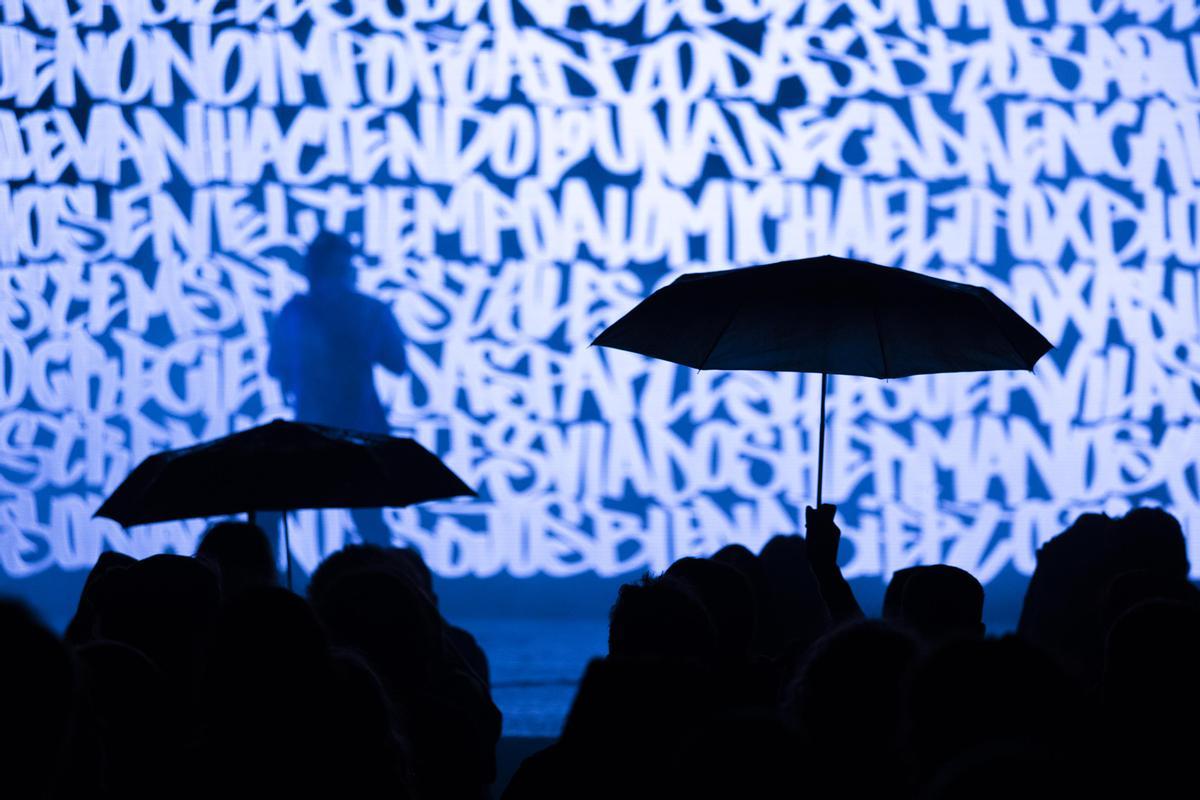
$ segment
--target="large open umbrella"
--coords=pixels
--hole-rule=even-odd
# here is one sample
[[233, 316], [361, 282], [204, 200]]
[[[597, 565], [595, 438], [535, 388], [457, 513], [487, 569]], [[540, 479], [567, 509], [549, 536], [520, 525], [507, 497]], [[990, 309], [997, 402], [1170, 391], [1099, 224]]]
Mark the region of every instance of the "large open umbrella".
[[289, 586], [291, 578], [290, 543], [287, 539], [287, 510], [310, 508], [370, 508], [404, 506], [431, 500], [476, 494], [437, 457], [411, 439], [337, 429], [313, 424], [277, 420], [258, 427], [190, 447], [157, 453], [144, 460], [97, 510], [95, 516], [110, 518], [125, 526], [181, 519], [267, 511], [283, 511]]
[[932, 373], [1030, 369], [1052, 346], [1040, 333], [986, 289], [860, 261], [828, 255], [755, 267], [685, 275], [650, 295], [596, 338], [593, 344], [625, 350], [699, 369], [788, 371], [821, 373], [821, 419], [818, 450], [817, 505], [821, 504], [827, 375], [832, 374], [893, 378]]

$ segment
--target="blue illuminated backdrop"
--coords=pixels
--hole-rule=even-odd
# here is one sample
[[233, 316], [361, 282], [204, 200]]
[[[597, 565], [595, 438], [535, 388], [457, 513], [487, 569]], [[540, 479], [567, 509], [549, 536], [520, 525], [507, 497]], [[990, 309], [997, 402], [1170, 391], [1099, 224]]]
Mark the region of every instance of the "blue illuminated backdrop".
[[[376, 376], [396, 432], [414, 435], [480, 491], [481, 499], [387, 512], [398, 541], [414, 543], [441, 577], [625, 575], [738, 541], [756, 549], [772, 535], [797, 531], [799, 509], [813, 500], [819, 380], [792, 374], [705, 373], [586, 346], [601, 328], [678, 274], [834, 252], [989, 287], [1058, 345], [1030, 374], [941, 375], [890, 381], [832, 378], [825, 497], [841, 506], [852, 577], [884, 577], [912, 563], [954, 562], [982, 579], [1032, 571], [1036, 548], [1081, 512], [1162, 503], [1184, 521], [1195, 575], [1200, 575], [1200, 346], [1197, 275], [1200, 258], [1200, 9], [1194, 1], [984, 0], [522, 0], [0, 0], [0, 581], [37, 601], [109, 547], [136, 555], [193, 549], [201, 521], [129, 530], [90, 514], [143, 456], [290, 414], [266, 368], [268, 330], [281, 305], [305, 287], [298, 254], [320, 228], [346, 232], [362, 251], [358, 287], [390, 303], [410, 341], [408, 374]], [[352, 525], [345, 512], [302, 512], [293, 528], [294, 555], [306, 569], [343, 544]]]

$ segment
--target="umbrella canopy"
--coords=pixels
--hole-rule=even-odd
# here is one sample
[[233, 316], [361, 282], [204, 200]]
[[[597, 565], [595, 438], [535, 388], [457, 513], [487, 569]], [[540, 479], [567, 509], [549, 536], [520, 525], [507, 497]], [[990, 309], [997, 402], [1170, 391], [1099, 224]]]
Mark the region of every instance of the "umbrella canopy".
[[110, 518], [125, 526], [189, 518], [227, 515], [244, 512], [314, 508], [366, 508], [404, 506], [435, 499], [475, 495], [439, 458], [411, 439], [343, 430], [312, 424], [276, 420], [271, 423], [195, 446], [154, 454], [141, 463], [100, 507], [95, 516]]
[[827, 375], [834, 374], [889, 378], [935, 373], [1030, 369], [1053, 345], [987, 289], [855, 260], [828, 255], [761, 266], [685, 275], [652, 294], [598, 336], [592, 344], [629, 351], [699, 369], [787, 371], [821, 373], [821, 420], [818, 453], [817, 504], [821, 501]]
[[1028, 369], [1052, 347], [1041, 334], [987, 289], [845, 258], [822, 256], [775, 264], [684, 276], [655, 292], [598, 336], [592, 344], [625, 350], [701, 369], [789, 371], [894, 378], [928, 373]]

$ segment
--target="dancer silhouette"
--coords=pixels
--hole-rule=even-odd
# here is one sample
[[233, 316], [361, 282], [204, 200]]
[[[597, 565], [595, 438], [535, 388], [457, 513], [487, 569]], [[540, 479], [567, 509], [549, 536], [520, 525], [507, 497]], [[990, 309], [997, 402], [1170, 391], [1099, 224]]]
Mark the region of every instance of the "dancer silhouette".
[[[304, 259], [310, 291], [292, 298], [283, 308], [271, 333], [268, 372], [280, 381], [287, 401], [295, 410], [297, 420], [368, 432], [388, 433], [387, 415], [374, 384], [373, 371], [377, 364], [398, 375], [406, 370], [405, 339], [388, 305], [357, 291], [354, 284], [353, 247], [342, 235], [322, 231], [312, 242]], [[389, 546], [391, 536], [379, 509], [356, 509], [352, 512], [358, 534], [366, 542]]]

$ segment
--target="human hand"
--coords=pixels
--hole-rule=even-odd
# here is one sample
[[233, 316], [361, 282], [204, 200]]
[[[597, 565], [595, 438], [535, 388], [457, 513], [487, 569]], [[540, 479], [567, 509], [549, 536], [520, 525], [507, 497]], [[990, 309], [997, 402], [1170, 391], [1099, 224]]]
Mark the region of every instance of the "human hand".
[[834, 521], [837, 506], [833, 504], [822, 504], [816, 509], [807, 506], [805, 510], [806, 540], [808, 558], [815, 571], [837, 569], [837, 555], [840, 542], [840, 529]]

